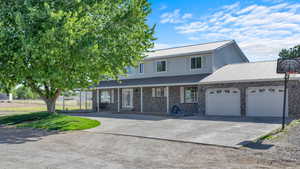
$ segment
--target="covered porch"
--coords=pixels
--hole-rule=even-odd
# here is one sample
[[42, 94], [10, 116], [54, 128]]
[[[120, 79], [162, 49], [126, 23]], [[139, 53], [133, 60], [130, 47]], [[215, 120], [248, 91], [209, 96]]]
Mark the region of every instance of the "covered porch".
[[199, 104], [198, 104], [200, 93], [199, 95], [198, 82], [203, 78], [203, 75], [189, 75], [185, 76], [181, 76], [163, 77], [155, 78], [133, 79], [122, 80], [120, 84], [115, 81], [105, 81], [93, 90], [93, 107], [94, 111], [99, 112], [131, 113], [155, 114], [162, 115], [168, 115], [174, 105], [179, 106], [183, 111], [195, 114], [199, 112]]

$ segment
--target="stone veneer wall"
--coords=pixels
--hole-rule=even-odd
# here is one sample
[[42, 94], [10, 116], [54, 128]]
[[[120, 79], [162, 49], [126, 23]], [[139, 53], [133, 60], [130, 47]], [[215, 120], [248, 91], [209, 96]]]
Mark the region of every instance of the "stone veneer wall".
[[162, 114], [166, 114], [167, 110], [167, 98], [165, 97], [152, 97], [152, 87], [146, 87], [144, 88], [143, 89], [143, 110], [145, 113]]
[[[169, 108], [170, 112], [172, 108], [174, 105], [179, 105], [185, 112], [198, 113], [198, 103], [181, 103], [180, 94], [180, 87], [182, 86], [172, 86], [170, 87], [169, 88]], [[184, 87], [198, 87], [196, 86], [183, 86]]]
[[[274, 86], [282, 86], [285, 84], [281, 81], [275, 81], [269, 82], [271, 81], [267, 82], [257, 82], [237, 83], [233, 83], [215, 84], [199, 85], [199, 111], [203, 114], [205, 114], [205, 94], [207, 89], [214, 88], [237, 88], [240, 90], [241, 94], [241, 114], [242, 116], [246, 116], [246, 91], [248, 87], [253, 87]], [[288, 86], [288, 100], [289, 116], [292, 117], [300, 117], [300, 82], [298, 81], [289, 81]]]

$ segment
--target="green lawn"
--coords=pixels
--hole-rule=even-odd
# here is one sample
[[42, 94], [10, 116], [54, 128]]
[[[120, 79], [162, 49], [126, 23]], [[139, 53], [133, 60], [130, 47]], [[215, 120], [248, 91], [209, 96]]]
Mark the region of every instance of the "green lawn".
[[60, 114], [54, 114], [46, 112], [36, 112], [32, 113], [22, 114], [8, 116], [4, 116], [0, 117], [0, 125], [14, 125], [17, 127], [24, 127], [37, 128], [49, 130], [69, 131], [70, 130], [82, 130], [86, 129], [93, 128], [100, 125], [101, 124], [97, 120], [93, 120], [85, 118]]

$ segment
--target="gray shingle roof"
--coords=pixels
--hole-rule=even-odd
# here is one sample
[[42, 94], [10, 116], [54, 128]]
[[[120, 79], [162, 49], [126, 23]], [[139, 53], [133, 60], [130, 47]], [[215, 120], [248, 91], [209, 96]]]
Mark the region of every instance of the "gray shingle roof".
[[219, 41], [215, 42], [205, 43], [194, 45], [184, 46], [171, 48], [154, 50], [154, 51], [147, 53], [147, 58], [146, 56], [145, 60], [150, 59], [154, 59], [164, 57], [170, 57], [174, 56], [181, 55], [196, 53], [210, 52], [224, 46], [228, 44], [235, 43], [235, 41], [233, 40], [226, 40], [222, 41]]
[[[212, 74], [201, 80], [200, 84], [220, 83], [237, 82], [263, 81], [278, 80], [283, 80], [284, 75], [282, 74], [278, 74], [276, 73], [277, 63], [276, 61], [264, 61], [262, 62], [253, 62], [247, 63], [231, 64], [223, 66]], [[300, 74], [293, 74], [295, 75], [291, 75], [291, 79], [295, 79], [300, 78]]]
[[199, 74], [195, 75], [190, 75], [174, 76], [154, 77], [149, 78], [129, 79], [120, 80], [119, 82], [115, 80], [103, 81], [101, 81], [97, 87], [104, 88], [122, 87], [139, 86], [149, 86], [154, 85], [152, 86], [165, 85], [174, 85], [187, 84], [191, 84], [196, 83], [194, 84], [200, 83], [198, 82], [209, 75], [210, 74]]

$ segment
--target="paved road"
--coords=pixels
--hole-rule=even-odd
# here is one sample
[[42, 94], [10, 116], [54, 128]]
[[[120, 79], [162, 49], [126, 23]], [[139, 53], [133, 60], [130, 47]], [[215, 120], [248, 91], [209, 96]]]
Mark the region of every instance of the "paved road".
[[300, 163], [292, 160], [287, 156], [277, 152], [273, 147], [269, 150], [234, 149], [196, 144], [175, 142], [162, 140], [123, 136], [118, 136], [106, 134], [101, 134], [93, 132], [82, 132], [52, 133], [39, 130], [26, 129], [0, 128], [0, 168], [3, 169], [199, 169], [272, 169], [295, 169], [299, 168]]
[[216, 145], [234, 147], [240, 147], [280, 127], [280, 119], [276, 118], [252, 118], [242, 119], [239, 117], [204, 117], [194, 116], [176, 119], [174, 118], [146, 115], [124, 114], [98, 113], [90, 113], [86, 114], [76, 114], [78, 115], [87, 117], [101, 121], [102, 126], [88, 130], [89, 132], [117, 134], [143, 137], [164, 139], [169, 140]]

